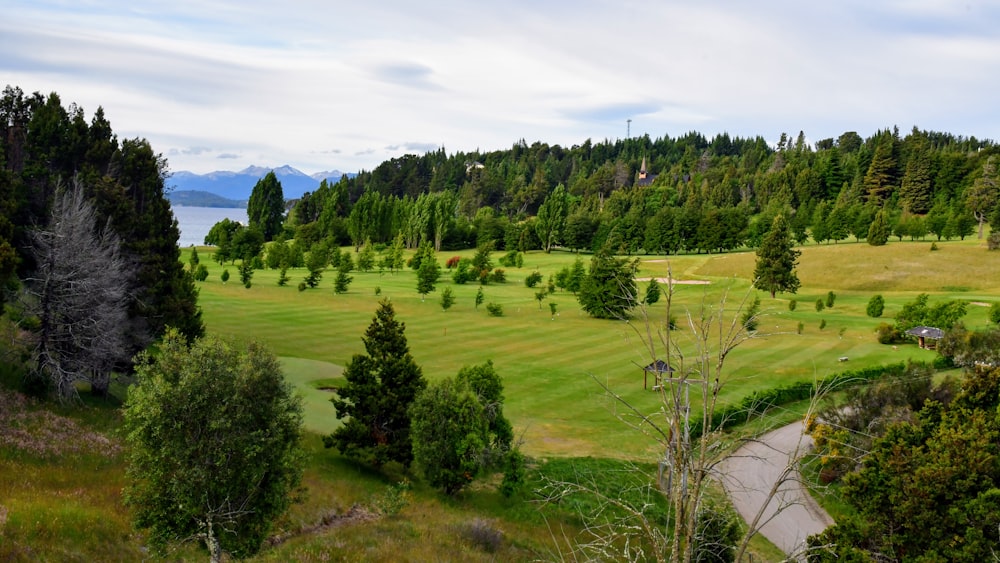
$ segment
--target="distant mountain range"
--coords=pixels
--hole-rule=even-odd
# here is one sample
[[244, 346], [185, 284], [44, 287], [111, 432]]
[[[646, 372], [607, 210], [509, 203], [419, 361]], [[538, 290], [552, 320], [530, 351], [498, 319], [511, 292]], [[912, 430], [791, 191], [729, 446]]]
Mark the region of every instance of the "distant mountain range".
[[290, 166], [286, 165], [275, 168], [251, 166], [237, 172], [227, 171], [218, 171], [205, 174], [197, 174], [187, 171], [179, 171], [172, 174], [166, 181], [168, 199], [175, 205], [214, 207], [245, 207], [258, 180], [270, 171], [274, 172], [282, 186], [285, 199], [296, 199], [301, 197], [303, 193], [315, 191], [323, 179], [333, 182], [339, 181], [342, 176], [354, 177], [354, 173], [346, 173], [336, 170], [308, 175]]

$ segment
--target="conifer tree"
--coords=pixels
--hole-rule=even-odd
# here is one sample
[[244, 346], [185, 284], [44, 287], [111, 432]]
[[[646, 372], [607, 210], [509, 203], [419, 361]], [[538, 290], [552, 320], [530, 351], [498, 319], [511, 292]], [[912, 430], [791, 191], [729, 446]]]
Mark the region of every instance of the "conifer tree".
[[877, 212], [868, 232], [867, 241], [869, 245], [876, 246], [886, 245], [890, 232], [886, 211], [883, 209]]
[[800, 285], [795, 270], [800, 251], [794, 250], [787, 221], [784, 214], [779, 213], [773, 221], [771, 229], [766, 233], [757, 252], [757, 259], [754, 274], [756, 286], [769, 292], [773, 299], [778, 292], [796, 293]]
[[409, 467], [413, 459], [410, 434], [411, 423], [409, 409], [417, 394], [426, 387], [426, 382], [419, 367], [410, 353], [405, 335], [405, 324], [396, 320], [394, 308], [388, 300], [382, 300], [363, 338], [366, 353], [354, 355], [344, 371], [346, 383], [332, 400], [338, 419], [345, 419], [343, 426], [324, 438], [324, 446], [335, 448], [343, 454], [378, 467], [393, 460]]

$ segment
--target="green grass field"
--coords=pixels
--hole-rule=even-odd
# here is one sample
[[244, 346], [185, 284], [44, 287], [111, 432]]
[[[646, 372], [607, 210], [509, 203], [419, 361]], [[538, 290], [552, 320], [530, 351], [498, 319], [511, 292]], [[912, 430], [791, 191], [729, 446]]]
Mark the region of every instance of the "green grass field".
[[[211, 277], [198, 285], [207, 331], [236, 340], [256, 339], [269, 345], [280, 358], [289, 380], [303, 395], [309, 457], [300, 500], [276, 528], [292, 535], [254, 559], [260, 561], [401, 560], [498, 561], [573, 559], [568, 547], [582, 530], [572, 509], [541, 511], [528, 492], [522, 499], [503, 500], [490, 482], [478, 482], [456, 498], [445, 497], [396, 467], [379, 473], [323, 448], [320, 438], [338, 425], [328, 389], [341, 384], [344, 364], [363, 349], [361, 338], [381, 298], [391, 299], [406, 330], [413, 355], [430, 380], [455, 374], [461, 366], [493, 360], [506, 385], [506, 411], [531, 458], [531, 475], [602, 471], [611, 458], [632, 458], [647, 470], [659, 452], [656, 443], [618, 419], [627, 411], [604, 394], [598, 380], [646, 413], [658, 409], [658, 394], [643, 390], [641, 369], [651, 358], [640, 337], [646, 325], [641, 317], [628, 322], [594, 320], [582, 313], [573, 295], [561, 292], [549, 297], [559, 308], [555, 318], [522, 282], [536, 268], [546, 277], [576, 259], [570, 253], [528, 253], [523, 269], [508, 269], [508, 284], [486, 286], [486, 301], [503, 305], [505, 315], [494, 318], [473, 306], [477, 285], [452, 286], [458, 302], [446, 312], [439, 305], [440, 290], [452, 284], [446, 273], [437, 291], [421, 301], [413, 270], [384, 275], [356, 272], [348, 294], [334, 295], [330, 271], [317, 289], [300, 292], [295, 287], [306, 272], [294, 270], [290, 287], [277, 287], [277, 272], [257, 271], [250, 290], [237, 283], [236, 266], [227, 266], [234, 278], [226, 285], [219, 280], [222, 267], [209, 261], [210, 249], [199, 250]], [[989, 253], [979, 240], [941, 242], [933, 253], [928, 242], [805, 246], [798, 271], [803, 286], [798, 295], [761, 296], [765, 315], [760, 324], [760, 338], [745, 343], [729, 356], [723, 402], [736, 402], [753, 390], [821, 377], [842, 370], [936, 356], [913, 345], [885, 346], [876, 343], [873, 329], [921, 292], [930, 293], [932, 300], [959, 298], [984, 305], [1000, 300], [1000, 253]], [[0, 445], [0, 560], [25, 561], [157, 560], [146, 552], [119, 495], [125, 481], [116, 404], [89, 402], [87, 407], [65, 409], [37, 403], [24, 407], [14, 428], [34, 431], [33, 443], [73, 447], [83, 435], [98, 444], [109, 436], [112, 450], [103, 454], [96, 448], [35, 454], [16, 442]], [[727, 292], [729, 315], [748, 290], [754, 253], [644, 258], [639, 277], [666, 277], [669, 268], [676, 279], [709, 281], [707, 285], [676, 284], [674, 315], [683, 323], [683, 310], [697, 311], [703, 302], [714, 307]], [[385, 504], [394, 483], [409, 478], [413, 486], [398, 514], [372, 519], [346, 517], [353, 505], [369, 509]], [[497, 551], [485, 549], [468, 527], [471, 521], [504, 534]], [[787, 405], [756, 424], [763, 428], [801, 417], [801, 405]], [[203, 560], [205, 555], [190, 543], [168, 553], [167, 560]], [[867, 300], [878, 292], [886, 298], [884, 319], [865, 317]], [[782, 554], [760, 538], [754, 540], [754, 560], [779, 560]], [[971, 329], [987, 326], [987, 307], [974, 305], [964, 321]], [[830, 291], [837, 293], [834, 307], [817, 313], [813, 305]], [[662, 306], [650, 312], [655, 326], [664, 323]], [[688, 338], [682, 330], [672, 333], [690, 353]], [[470, 256], [469, 252], [439, 254], [441, 264], [452, 255]], [[789, 311], [789, 299], [797, 300], [796, 311]]]
[[[605, 396], [595, 377], [642, 411], [657, 409], [657, 394], [643, 390], [641, 368], [653, 359], [641, 337], [645, 327], [641, 317], [628, 322], [591, 319], [582, 312], [573, 294], [558, 291], [539, 307], [532, 290], [524, 286], [523, 278], [536, 269], [546, 277], [576, 259], [572, 253], [527, 253], [523, 268], [507, 269], [508, 283], [485, 286], [486, 301], [503, 305], [504, 317], [491, 317], [473, 302], [479, 284], [453, 285], [446, 269], [436, 291], [421, 301], [412, 269], [390, 274], [353, 272], [354, 280], [347, 294], [334, 295], [330, 270], [318, 288], [301, 292], [295, 287], [306, 272], [293, 269], [288, 287], [278, 287], [276, 271], [256, 271], [251, 289], [219, 280], [222, 267], [209, 261], [210, 249], [199, 252], [211, 275], [200, 287], [200, 301], [208, 331], [236, 339], [256, 338], [268, 344], [284, 360], [289, 376], [306, 396], [308, 429], [326, 433], [338, 425], [326, 391], [317, 390], [315, 381], [336, 377], [352, 355], [363, 351], [361, 337], [381, 299], [390, 299], [405, 327], [413, 355], [430, 380], [455, 374], [461, 366], [493, 360], [506, 385], [506, 412], [524, 439], [524, 451], [536, 456], [646, 457], [656, 447], [615, 417], [624, 410]], [[727, 359], [728, 380], [721, 399], [734, 403], [753, 390], [857, 368], [909, 359], [930, 360], [935, 354], [908, 344], [895, 348], [877, 344], [873, 330], [921, 292], [931, 293], [933, 300], [958, 298], [986, 304], [1000, 298], [1000, 255], [989, 254], [981, 241], [971, 239], [938, 243], [939, 250], [931, 252], [929, 242], [901, 242], [878, 247], [855, 243], [804, 246], [798, 272], [803, 287], [798, 294], [761, 295], [764, 314], [757, 338], [742, 345]], [[684, 310], [697, 311], [703, 302], [714, 307], [726, 292], [731, 312], [747, 292], [756, 256], [750, 252], [708, 256], [643, 257], [639, 277], [666, 277], [669, 268], [676, 279], [709, 281], [707, 285], [675, 284], [675, 316], [683, 318]], [[887, 307], [882, 319], [865, 317], [866, 302], [876, 293], [884, 295]], [[985, 326], [987, 307], [971, 306], [965, 322], [970, 327]], [[458, 302], [446, 312], [438, 304], [441, 289], [451, 286]], [[837, 296], [834, 307], [817, 312], [814, 303], [833, 290]], [[662, 301], [649, 311], [654, 323], [663, 325]], [[471, 252], [445, 252], [438, 254], [441, 264], [452, 255], [469, 256]], [[682, 330], [672, 333], [683, 343], [690, 337]], [[548, 300], [557, 304], [557, 317], [550, 316]], [[788, 311], [791, 298], [797, 301], [796, 311]]]

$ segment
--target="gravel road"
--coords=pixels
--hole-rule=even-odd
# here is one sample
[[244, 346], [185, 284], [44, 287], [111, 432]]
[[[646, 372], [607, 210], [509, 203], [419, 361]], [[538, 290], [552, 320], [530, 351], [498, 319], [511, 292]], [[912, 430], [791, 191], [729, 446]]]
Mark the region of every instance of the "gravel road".
[[[811, 437], [802, 434], [803, 424], [799, 422], [780, 428], [740, 447], [719, 466], [720, 478], [736, 509], [746, 521], [751, 522], [765, 504], [766, 506], [760, 520], [759, 531], [793, 560], [803, 561], [806, 537], [821, 532], [834, 522], [812, 498], [801, 483], [800, 475], [793, 461], [812, 446]], [[771, 495], [776, 483], [780, 483], [776, 490], [777, 494]]]

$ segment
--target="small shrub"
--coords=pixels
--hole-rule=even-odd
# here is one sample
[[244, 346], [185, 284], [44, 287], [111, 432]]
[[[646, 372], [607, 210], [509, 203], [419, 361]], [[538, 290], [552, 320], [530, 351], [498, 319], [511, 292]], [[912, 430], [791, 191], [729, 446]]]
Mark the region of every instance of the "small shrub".
[[797, 334], [801, 335], [803, 333], [804, 327], [804, 323], [800, 321], [797, 325]]
[[492, 271], [489, 277], [491, 282], [496, 283], [502, 283], [506, 282], [506, 277], [505, 272], [502, 268], [497, 268]]
[[305, 281], [303, 281], [298, 284], [298, 290], [301, 292], [306, 290], [308, 286], [307, 285]]
[[509, 250], [505, 255], [498, 260], [501, 265], [505, 267], [520, 267], [521, 263], [517, 260], [520, 254], [517, 250]]
[[834, 305], [835, 300], [836, 296], [834, 292], [833, 291], [829, 291], [826, 297], [825, 304], [826, 308], [832, 308]]
[[841, 340], [846, 332], [846, 327], [839, 328], [838, 335]]
[[224, 269], [221, 275], [221, 280], [224, 284], [227, 283], [230, 278], [230, 274], [228, 269]]
[[791, 299], [788, 304], [788, 310], [791, 311], [795, 311], [795, 310], [797, 306], [797, 302], [795, 299]]
[[882, 295], [879, 294], [872, 297], [869, 301], [866, 310], [867, 316], [874, 318], [881, 317], [884, 311], [884, 299]]
[[827, 323], [825, 319], [821, 319], [819, 326], [819, 329], [822, 330], [826, 328]]
[[886, 323], [882, 323], [876, 328], [877, 341], [882, 344], [893, 344], [902, 340], [902, 335], [898, 329], [893, 325]]
[[198, 264], [195, 270], [194, 277], [195, 281], [204, 282], [208, 277], [209, 273], [207, 267], [203, 264]]
[[931, 251], [935, 251], [939, 250], [938, 245], [937, 247], [936, 242], [932, 242], [932, 244], [930, 248]]
[[817, 299], [815, 303], [815, 311], [820, 312], [824, 310], [825, 306], [823, 299]]
[[549, 305], [550, 311], [552, 317], [556, 316], [557, 308], [557, 303], [549, 301]]
[[502, 547], [503, 543], [503, 532], [495, 527], [490, 523], [480, 518], [475, 518], [470, 522], [462, 525], [460, 529], [460, 534], [474, 546], [488, 553], [494, 553]]
[[486, 308], [489, 315], [495, 317], [499, 317], [503, 316], [503, 306], [494, 302], [486, 303]]
[[987, 239], [987, 244], [988, 250], [992, 250], [991, 251], [1000, 249], [1000, 230], [992, 232]]
[[379, 515], [390, 517], [396, 515], [409, 504], [409, 500], [410, 482], [405, 479], [397, 483], [387, 486], [384, 491], [374, 496], [371, 501], [372, 506]]
[[380, 296], [382, 291], [380, 286], [376, 286], [374, 289], [374, 292], [376, 296]]
[[447, 260], [446, 265], [446, 269], [452, 269], [458, 265], [462, 258], [458, 256], [453, 256]]
[[537, 284], [541, 282], [543, 278], [542, 274], [536, 270], [530, 274], [525, 278], [525, 283], [526, 287], [530, 288], [534, 288]]
[[526, 479], [525, 462], [524, 456], [519, 449], [515, 449], [510, 450], [504, 460], [503, 466], [504, 472], [503, 479], [499, 487], [499, 491], [505, 498], [509, 498], [520, 492], [524, 485]]
[[1000, 302], [994, 302], [991, 306], [988, 314], [989, 320], [995, 324], [1000, 324]]

